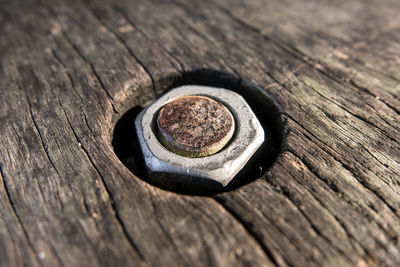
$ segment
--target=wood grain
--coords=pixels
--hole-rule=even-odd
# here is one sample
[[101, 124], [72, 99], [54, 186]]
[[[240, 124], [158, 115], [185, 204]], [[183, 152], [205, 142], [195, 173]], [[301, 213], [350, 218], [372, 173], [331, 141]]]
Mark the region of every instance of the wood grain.
[[[112, 1], [23, 0], [5, 1], [0, 6], [0, 183], [0, 266], [202, 266], [206, 265], [219, 266], [396, 266], [400, 264], [400, 54], [400, 3], [394, 0], [374, 1], [262, 1], [214, 0], [194, 1], [174, 0]], [[235, 74], [239, 81], [251, 80], [267, 90], [281, 105], [288, 129], [282, 151], [275, 164], [259, 179], [235, 190], [206, 197], [175, 194], [150, 185], [130, 172], [115, 155], [111, 142], [115, 122], [133, 106], [146, 106], [168, 88], [183, 81], [190, 71], [202, 68], [224, 70]]]

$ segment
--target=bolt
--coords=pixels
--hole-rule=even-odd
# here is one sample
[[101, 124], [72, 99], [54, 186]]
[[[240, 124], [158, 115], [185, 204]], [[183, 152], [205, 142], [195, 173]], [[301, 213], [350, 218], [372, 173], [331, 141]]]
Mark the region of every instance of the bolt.
[[235, 126], [235, 121], [230, 111], [222, 104], [208, 97], [202, 96], [195, 96], [183, 96], [164, 105], [160, 110], [157, 117], [158, 135], [160, 142], [171, 151], [180, 155], [188, 157], [202, 157], [214, 154], [221, 150], [229, 141], [233, 137]]
[[264, 141], [265, 137], [263, 128], [250, 107], [242, 97], [236, 93], [226, 89], [198, 85], [178, 87], [168, 92], [142, 111], [135, 120], [135, 125], [147, 170], [150, 182], [169, 189], [184, 188], [191, 190], [207, 190], [227, 185], [251, 159]]

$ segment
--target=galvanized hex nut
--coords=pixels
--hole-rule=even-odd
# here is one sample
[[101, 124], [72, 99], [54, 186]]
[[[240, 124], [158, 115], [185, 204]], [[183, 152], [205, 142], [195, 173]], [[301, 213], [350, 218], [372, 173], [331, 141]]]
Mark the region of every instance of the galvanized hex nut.
[[[136, 130], [146, 166], [149, 178], [152, 182], [169, 187], [175, 184], [200, 187], [213, 185], [226, 186], [246, 164], [264, 141], [264, 131], [259, 121], [243, 97], [232, 91], [226, 89], [195, 85], [197, 86], [184, 86], [178, 87], [168, 92], [142, 111], [137, 117], [135, 121]], [[210, 98], [223, 105], [233, 114], [235, 131], [233, 135], [226, 146], [214, 154], [210, 155], [199, 154], [199, 157], [191, 157], [182, 153], [174, 153], [171, 147], [167, 148], [162, 144], [166, 141], [161, 141], [158, 122], [160, 110], [169, 103], [170, 103], [184, 96], [200, 96]]]

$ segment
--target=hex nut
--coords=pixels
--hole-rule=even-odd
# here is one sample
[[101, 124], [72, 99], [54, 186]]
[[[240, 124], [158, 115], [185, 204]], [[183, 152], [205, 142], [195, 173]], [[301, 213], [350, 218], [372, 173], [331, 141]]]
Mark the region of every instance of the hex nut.
[[[257, 150], [263, 144], [265, 136], [262, 126], [253, 112], [242, 96], [230, 90], [213, 87], [191, 85], [178, 87], [168, 92], [142, 111], [137, 117], [135, 121], [135, 125], [140, 145], [143, 155], [150, 181], [163, 187], [173, 187], [177, 185], [181, 186], [210, 187], [226, 186], [238, 173], [246, 164]], [[209, 156], [193, 158], [182, 156], [172, 152], [163, 146], [157, 138], [156, 127], [157, 129], [157, 115], [160, 109], [166, 104], [182, 96], [194, 96], [192, 95], [210, 97], [226, 106], [232, 114], [235, 119], [235, 132], [229, 144], [223, 149], [217, 153]]]

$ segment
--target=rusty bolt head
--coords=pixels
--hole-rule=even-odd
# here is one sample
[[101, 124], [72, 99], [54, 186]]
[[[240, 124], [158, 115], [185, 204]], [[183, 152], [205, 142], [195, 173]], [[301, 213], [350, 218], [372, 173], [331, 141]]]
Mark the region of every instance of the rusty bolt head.
[[167, 148], [173, 152], [180, 155], [190, 157], [202, 157], [214, 154], [222, 149], [229, 141], [233, 135], [235, 127], [234, 119], [230, 111], [222, 104], [208, 97], [202, 96], [183, 96], [164, 105], [160, 110], [157, 117], [157, 128], [159, 132], [158, 136], [161, 143]]
[[[214, 186], [226, 186], [246, 164], [264, 141], [264, 131], [256, 116], [243, 98], [235, 92], [226, 89], [203, 86], [181, 86], [168, 92], [142, 111], [135, 120], [136, 129], [146, 165], [150, 181], [162, 187], [174, 188], [176, 186], [184, 186], [200, 188]], [[208, 112], [200, 110], [203, 104], [209, 108], [215, 106], [219, 112], [215, 117], [222, 116], [218, 119], [197, 118], [193, 123], [189, 117], [207, 116]], [[205, 124], [195, 131], [194, 137], [180, 139], [180, 131], [175, 131], [175, 127], [181, 129], [185, 134], [192, 133], [190, 126], [198, 127], [197, 123]], [[216, 126], [207, 122], [218, 122], [218, 120], [226, 120], [226, 126], [218, 125], [219, 130], [211, 129]], [[194, 150], [198, 157], [192, 158], [177, 152], [188, 151], [190, 155]], [[203, 150], [208, 151], [215, 150], [214, 144], [217, 143], [218, 152], [214, 154], [207, 152], [207, 156], [203, 154]], [[184, 105], [190, 106], [191, 102], [194, 106], [192, 111], [184, 110]], [[174, 125], [180, 121], [189, 122], [186, 126]], [[232, 118], [232, 125], [229, 124], [229, 118]], [[201, 141], [197, 141], [196, 137], [200, 137]], [[217, 131], [214, 136], [212, 131]]]

